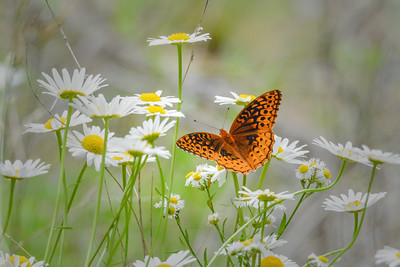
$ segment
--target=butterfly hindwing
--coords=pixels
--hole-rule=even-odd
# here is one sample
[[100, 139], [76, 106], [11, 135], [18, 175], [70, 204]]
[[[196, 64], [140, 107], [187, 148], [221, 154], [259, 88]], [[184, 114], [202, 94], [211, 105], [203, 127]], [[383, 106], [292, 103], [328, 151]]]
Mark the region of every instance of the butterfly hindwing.
[[280, 90], [274, 90], [266, 93], [256, 98], [243, 109], [236, 118], [231, 127], [230, 132], [231, 135], [251, 133], [255, 131], [267, 131], [271, 130], [275, 122], [280, 103], [282, 96]]
[[216, 160], [218, 156], [217, 154], [220, 149], [222, 142], [221, 137], [217, 135], [205, 132], [196, 132], [185, 135], [178, 139], [176, 143], [178, 147], [185, 151], [204, 158], [212, 160]]
[[236, 151], [230, 147], [226, 145], [223, 144], [219, 151], [218, 156], [215, 160], [219, 166], [220, 166], [228, 170], [231, 170], [235, 172], [239, 172], [243, 174], [247, 174], [250, 170], [252, 170], [251, 166], [247, 163], [247, 160]]

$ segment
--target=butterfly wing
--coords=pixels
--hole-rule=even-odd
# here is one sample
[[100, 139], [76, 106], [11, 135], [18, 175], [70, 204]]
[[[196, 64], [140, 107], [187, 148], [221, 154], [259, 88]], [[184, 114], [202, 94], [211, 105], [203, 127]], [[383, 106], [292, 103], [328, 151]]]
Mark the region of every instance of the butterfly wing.
[[222, 140], [220, 136], [214, 134], [203, 132], [195, 132], [193, 133], [187, 134], [179, 138], [176, 143], [179, 148], [185, 151], [190, 153], [207, 159], [214, 160], [219, 156], [217, 154], [220, 149], [222, 145]]

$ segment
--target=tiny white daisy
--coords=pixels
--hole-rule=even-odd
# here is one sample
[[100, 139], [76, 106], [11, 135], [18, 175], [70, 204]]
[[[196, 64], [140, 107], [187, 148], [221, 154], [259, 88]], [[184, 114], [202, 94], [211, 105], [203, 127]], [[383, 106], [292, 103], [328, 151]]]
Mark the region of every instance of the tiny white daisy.
[[320, 136], [320, 140], [316, 138], [313, 140], [313, 144], [317, 145], [327, 150], [331, 153], [337, 156], [338, 158], [352, 162], [359, 162], [367, 165], [371, 165], [368, 159], [354, 152], [354, 149], [351, 142], [347, 142], [345, 146], [339, 143], [337, 145], [329, 141], [329, 143], [324, 137]]
[[13, 163], [7, 159], [4, 163], [0, 162], [0, 175], [2, 175], [6, 178], [11, 179], [21, 180], [27, 178], [29, 178], [43, 174], [48, 173], [48, 169], [50, 168], [50, 164], [45, 164], [45, 162], [41, 162], [39, 165], [40, 159], [32, 160], [30, 159], [24, 163], [19, 160], [17, 160]]
[[262, 243], [263, 243], [266, 249], [270, 250], [275, 249], [275, 248], [280, 247], [286, 244], [288, 242], [285, 240], [278, 240], [278, 235], [274, 233], [264, 238]]
[[292, 267], [298, 267], [298, 265], [287, 257], [283, 255], [279, 255], [271, 252], [272, 251], [263, 251], [261, 255], [261, 262], [260, 266], [262, 267], [273, 266]]
[[297, 158], [302, 158], [306, 156], [304, 155], [310, 151], [305, 150], [301, 150], [308, 145], [303, 145], [299, 147], [295, 147], [299, 141], [295, 141], [289, 144], [289, 140], [286, 138], [282, 139], [282, 138], [276, 135], [274, 135], [275, 142], [273, 146], [273, 151], [271, 155], [279, 160], [295, 164], [301, 164], [302, 161]]
[[175, 110], [167, 110], [160, 106], [154, 105], [149, 105], [145, 107], [139, 106], [135, 108], [135, 113], [138, 114], [144, 114], [147, 116], [155, 116], [155, 115], [163, 117], [185, 117], [183, 113], [179, 111]]
[[[326, 257], [322, 255], [317, 256], [316, 254], [312, 253], [308, 256], [307, 261], [307, 263], [312, 264], [311, 266], [316, 267], [328, 267], [329, 265], [329, 259]], [[334, 266], [333, 264], [332, 266]]]
[[[325, 210], [329, 210], [339, 212], [345, 212], [354, 213], [362, 211], [364, 208], [366, 199], [368, 194], [363, 194], [359, 192], [355, 194], [353, 190], [349, 188], [348, 195], [340, 194], [341, 198], [331, 195], [330, 198], [332, 199], [327, 199], [323, 202], [322, 206]], [[386, 192], [380, 192], [382, 193], [370, 194], [368, 199], [367, 208], [374, 204], [379, 200], [383, 198], [386, 194]]]
[[197, 166], [196, 167], [196, 171], [188, 173], [186, 176], [186, 179], [185, 186], [190, 186], [200, 188], [202, 188], [206, 186], [208, 187], [213, 183], [217, 182], [218, 181], [219, 186], [223, 186], [222, 185], [225, 181], [226, 175], [226, 171], [224, 168], [217, 166], [211, 166], [207, 164], [202, 164]]
[[[269, 206], [270, 205], [279, 201], [288, 199], [293, 200], [294, 200], [294, 195], [292, 194], [287, 194], [286, 191], [279, 193], [275, 193], [269, 190], [270, 189], [252, 191], [246, 187], [244, 185], [243, 187], [244, 191], [239, 191], [238, 193], [242, 196], [238, 198], [236, 203], [235, 204], [238, 202], [244, 202], [246, 206], [250, 206], [256, 208], [262, 208], [264, 207], [264, 203], [267, 202]], [[278, 205], [275, 207], [278, 207], [282, 209], [284, 209], [284, 205]]]
[[108, 119], [124, 117], [128, 115], [134, 113], [136, 106], [134, 102], [131, 98], [127, 97], [121, 97], [118, 95], [109, 102], [107, 102], [105, 98], [101, 93], [97, 96], [90, 95], [89, 97], [77, 96], [70, 105], [78, 110], [84, 114], [92, 118], [110, 118]]
[[167, 159], [171, 157], [171, 155], [169, 151], [165, 149], [166, 148], [162, 146], [154, 147], [149, 143], [147, 141], [134, 139], [128, 136], [124, 138], [116, 138], [111, 142], [111, 146], [112, 146], [115, 152], [124, 153], [128, 153], [134, 157], [151, 156], [159, 156]]
[[[28, 128], [23, 132], [25, 133], [29, 132], [38, 133], [45, 133], [52, 132], [63, 129], [65, 128], [65, 124], [67, 120], [67, 115], [68, 111], [64, 111], [61, 116], [57, 114], [54, 115], [54, 118], [49, 119], [45, 124], [31, 123], [24, 125]], [[92, 119], [83, 114], [82, 113], [81, 115], [79, 111], [75, 111], [71, 116], [70, 125], [68, 126], [72, 127], [86, 123], [88, 123], [92, 121]]]
[[2, 253], [4, 252], [0, 251], [0, 266], [9, 267], [42, 267], [46, 266], [43, 261], [38, 261], [37, 263], [35, 257], [30, 257], [29, 259], [24, 256], [17, 255], [15, 254], [11, 255], [7, 253]]
[[400, 250], [389, 246], [384, 246], [384, 248], [377, 251], [374, 257], [375, 259], [376, 264], [386, 263], [389, 267], [393, 267], [400, 266]]
[[154, 207], [157, 208], [163, 208], [165, 213], [169, 213], [168, 214], [168, 218], [172, 219], [176, 218], [180, 210], [184, 208], [184, 200], [182, 200], [180, 199], [180, 195], [172, 194], [171, 194], [170, 200], [168, 208], [168, 211], [166, 212], [165, 209], [167, 209], [167, 204], [168, 202], [165, 195], [162, 199], [162, 200], [154, 204]]
[[166, 261], [162, 261], [158, 258], [157, 257], [153, 257], [149, 259], [149, 255], [145, 257], [144, 261], [140, 261], [138, 260], [132, 264], [135, 267], [152, 267], [165, 266], [182, 267], [195, 261], [196, 259], [192, 256], [188, 256], [189, 252], [189, 250], [185, 250], [187, 251], [180, 251], [169, 256], [167, 260]]
[[238, 241], [236, 241], [232, 243], [227, 245], [225, 250], [221, 251], [221, 255], [237, 256], [241, 256], [242, 255], [244, 251], [244, 247], [245, 247], [243, 243]]
[[330, 184], [331, 173], [329, 171], [326, 167], [326, 165], [324, 162], [317, 158], [311, 158], [310, 160], [301, 162], [302, 163], [296, 171], [296, 177], [301, 180], [305, 179], [312, 183], [316, 182], [318, 187], [323, 185]]
[[183, 33], [176, 33], [172, 34], [169, 36], [159, 36], [159, 39], [153, 38], [148, 38], [147, 42], [149, 42], [149, 46], [160, 45], [170, 44], [175, 45], [181, 45], [187, 43], [193, 43], [197, 42], [210, 40], [211, 38], [209, 35], [209, 33], [201, 34], [201, 32], [203, 29], [202, 27], [198, 27], [195, 31], [194, 33], [187, 35], [189, 34]]
[[256, 97], [253, 95], [249, 95], [245, 94], [237, 95], [236, 93], [232, 92], [231, 93], [234, 98], [218, 96], [215, 96], [215, 98], [214, 102], [219, 104], [222, 105], [228, 104], [233, 105], [245, 106], [255, 99]]
[[[101, 129], [97, 126], [93, 126], [90, 128], [83, 124], [83, 134], [77, 131], [73, 131], [73, 135], [68, 135], [67, 140], [66, 146], [69, 147], [69, 152], [71, 152], [73, 157], [82, 158], [86, 158], [88, 166], [94, 165], [96, 170], [99, 171], [102, 159], [102, 157], [104, 142], [105, 129]], [[112, 148], [108, 144], [105, 158], [105, 165], [108, 166], [110, 165], [115, 166], [119, 165], [112, 159]], [[108, 139], [107, 143], [109, 144], [112, 143], [114, 133], [110, 132], [108, 135]]]
[[149, 142], [149, 143], [153, 143], [156, 140], [161, 136], [165, 136], [167, 131], [174, 126], [176, 122], [175, 120], [171, 121], [168, 123], [169, 118], [164, 119], [160, 124], [160, 118], [161, 117], [157, 116], [153, 119], [151, 118], [147, 120], [143, 121], [143, 127], [140, 126], [136, 127], [132, 127], [129, 132], [128, 137], [131, 138], [141, 140], [145, 140]]
[[152, 106], [156, 105], [157, 106], [164, 107], [168, 106], [172, 108], [173, 104], [180, 103], [181, 101], [180, 99], [172, 96], [161, 96], [163, 90], [159, 90], [154, 93], [150, 93], [134, 94], [136, 95], [128, 98], [130, 98], [138, 105], [143, 105], [148, 106], [148, 105]]
[[220, 215], [219, 216], [218, 212], [216, 212], [210, 215], [208, 215], [208, 225], [217, 225], [219, 221]]
[[103, 87], [107, 86], [109, 85], [103, 83], [106, 79], [101, 78], [99, 74], [95, 76], [91, 75], [85, 78], [85, 67], [79, 70], [75, 69], [71, 78], [69, 73], [66, 69], [62, 69], [62, 73], [63, 77], [61, 77], [57, 70], [54, 67], [52, 70], [53, 78], [46, 74], [47, 73], [42, 73], [45, 78], [48, 82], [41, 80], [37, 80], [41, 86], [48, 90], [47, 94], [54, 96], [56, 98], [64, 99], [68, 99], [71, 97], [75, 97], [78, 95], [87, 96], [98, 90]]
[[391, 153], [389, 152], [383, 152], [380, 150], [375, 149], [371, 149], [367, 146], [366, 145], [362, 145], [363, 149], [355, 148], [356, 153], [360, 154], [362, 158], [363, 157], [368, 158], [369, 161], [375, 164], [382, 164], [386, 163], [393, 164], [400, 164], [400, 155]]

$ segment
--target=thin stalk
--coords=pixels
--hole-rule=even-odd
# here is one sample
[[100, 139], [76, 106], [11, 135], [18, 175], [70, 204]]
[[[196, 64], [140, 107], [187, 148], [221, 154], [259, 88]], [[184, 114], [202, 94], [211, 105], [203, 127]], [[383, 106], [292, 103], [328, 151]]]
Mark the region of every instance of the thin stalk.
[[[59, 206], [60, 206], [62, 186], [63, 186], [63, 182], [65, 170], [65, 165], [66, 145], [67, 137], [70, 123], [72, 114], [72, 106], [69, 105], [67, 119], [65, 126], [64, 134], [62, 144], [61, 151], [60, 168], [59, 177], [59, 181], [56, 200], [55, 208], [52, 220], [52, 222], [48, 239], [45, 251], [44, 259], [44, 263], [48, 263], [50, 248], [53, 235], [58, 215]], [[69, 102], [70, 103], [74, 102], [73, 101], [73, 97], [70, 97]], [[62, 227], [59, 231], [63, 231]]]
[[179, 214], [176, 218], [176, 221], [179, 229], [190, 251], [192, 255], [193, 255], [200, 266], [203, 267], [202, 263], [201, 263], [196, 254], [193, 250], [191, 246], [188, 238], [182, 228], [180, 224]]
[[16, 179], [11, 179], [10, 194], [9, 199], [9, 203], [8, 208], [7, 215], [3, 230], [3, 235], [5, 234], [8, 227], [9, 222], [11, 214], [13, 203], [13, 198], [14, 192], [16, 181]]
[[[240, 189], [238, 180], [237, 175], [235, 172], [231, 172], [232, 174], [234, 184], [235, 188], [235, 194], [238, 199], [239, 197], [239, 193], [238, 193]], [[239, 225], [242, 225], [244, 221], [244, 217], [242, 208], [238, 207], [237, 210], [238, 211]], [[242, 234], [242, 236], [245, 236], [245, 229]], [[235, 227], [236, 229], [236, 226]]]
[[109, 120], [108, 118], [104, 118], [105, 127], [104, 132], [104, 141], [102, 155], [102, 160], [100, 168], [100, 172], [99, 185], [97, 199], [95, 212], [93, 221], [91, 237], [86, 257], [85, 264], [84, 266], [89, 266], [90, 256], [91, 252], [94, 242], [96, 231], [100, 209], [102, 190], [104, 179], [105, 159], [107, 148], [108, 132], [109, 124]]
[[262, 173], [260, 179], [258, 187], [258, 189], [261, 189], [263, 184], [266, 177], [267, 172], [270, 164], [271, 162], [271, 158], [263, 167]]

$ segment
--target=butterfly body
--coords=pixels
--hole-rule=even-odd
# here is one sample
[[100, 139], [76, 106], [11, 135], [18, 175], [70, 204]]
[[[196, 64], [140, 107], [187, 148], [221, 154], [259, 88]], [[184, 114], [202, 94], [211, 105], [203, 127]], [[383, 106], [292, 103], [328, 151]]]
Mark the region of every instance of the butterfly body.
[[222, 129], [220, 131], [220, 136], [215, 134], [204, 132], [197, 132], [188, 134], [183, 136], [177, 140], [177, 146], [185, 151], [207, 159], [216, 161], [218, 165], [230, 170], [244, 174], [254, 170], [269, 160], [274, 142], [274, 136], [272, 129], [275, 122], [281, 99], [281, 93], [278, 89], [266, 93], [256, 98], [243, 109], [236, 118], [231, 127], [229, 132]]

